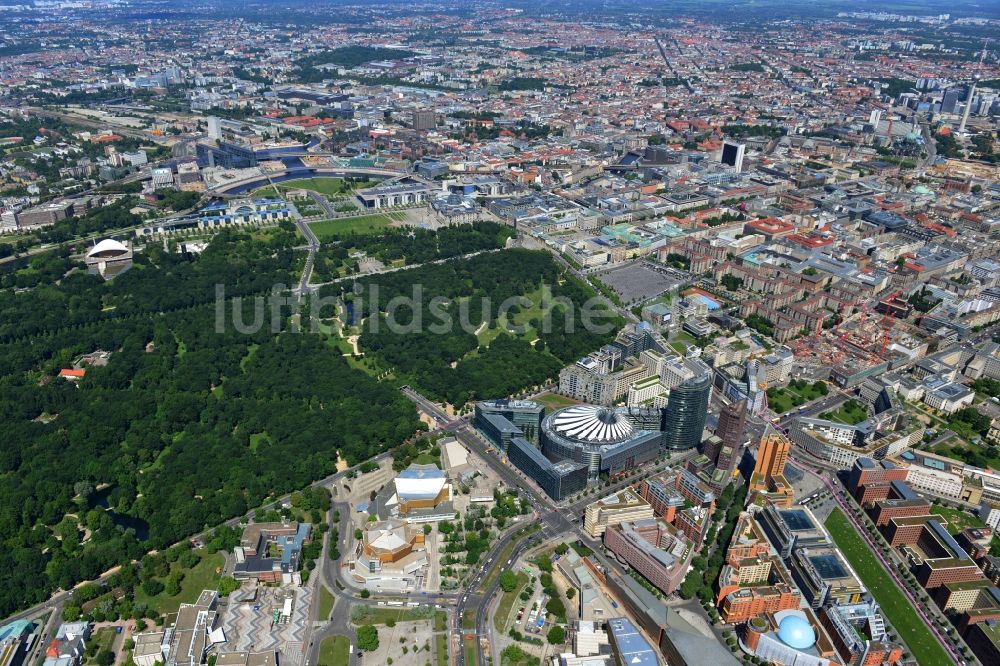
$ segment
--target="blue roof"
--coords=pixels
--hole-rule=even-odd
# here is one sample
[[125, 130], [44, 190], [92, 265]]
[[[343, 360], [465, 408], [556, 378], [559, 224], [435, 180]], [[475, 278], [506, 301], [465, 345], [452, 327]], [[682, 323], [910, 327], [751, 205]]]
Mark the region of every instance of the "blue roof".
[[896, 480], [890, 483], [891, 488], [900, 499], [909, 500], [919, 499], [919, 496], [904, 482]]
[[309, 536], [311, 529], [311, 524], [307, 523], [300, 523], [294, 536], [288, 537], [284, 537], [285, 541], [282, 553], [282, 562], [285, 566], [291, 563], [293, 556], [297, 555], [301, 548], [303, 543]]
[[33, 622], [22, 619], [20, 620], [16, 620], [0, 627], [0, 641], [3, 641], [13, 637], [18, 637], [30, 631], [33, 627]]
[[779, 625], [778, 636], [780, 640], [790, 647], [799, 650], [804, 650], [812, 647], [815, 643], [816, 639], [816, 635], [814, 630], [806, 620], [798, 615], [790, 615], [782, 619]]
[[632, 666], [658, 666], [659, 662], [653, 649], [638, 631], [631, 621], [625, 618], [611, 618], [608, 623], [618, 654], [620, 662]]

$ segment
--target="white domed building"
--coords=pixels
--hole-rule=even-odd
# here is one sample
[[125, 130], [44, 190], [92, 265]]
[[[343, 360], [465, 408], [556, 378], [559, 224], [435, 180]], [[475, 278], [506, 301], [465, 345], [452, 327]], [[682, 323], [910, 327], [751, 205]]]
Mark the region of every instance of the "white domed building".
[[132, 267], [133, 251], [129, 246], [117, 240], [108, 238], [101, 241], [87, 251], [84, 256], [84, 260], [89, 272], [98, 274], [107, 279], [111, 279]]
[[590, 479], [595, 479], [602, 473], [613, 475], [654, 459], [660, 454], [662, 434], [658, 429], [644, 429], [629, 410], [592, 405], [577, 405], [556, 411], [544, 418], [542, 422], [540, 440], [542, 452], [551, 460], [570, 460], [586, 465]]

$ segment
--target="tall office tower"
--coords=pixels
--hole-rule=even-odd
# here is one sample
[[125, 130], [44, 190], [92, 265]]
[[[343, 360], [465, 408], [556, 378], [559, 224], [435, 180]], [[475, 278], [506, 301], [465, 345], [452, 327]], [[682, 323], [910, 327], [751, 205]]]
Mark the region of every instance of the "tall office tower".
[[723, 145], [721, 156], [721, 163], [735, 167], [737, 173], [742, 172], [745, 149], [745, 144], [727, 141]]
[[943, 95], [940, 110], [941, 113], [955, 113], [958, 102], [961, 96], [961, 89], [953, 88], [945, 91]]
[[876, 132], [882, 117], [883, 109], [872, 109], [869, 122], [874, 128]]
[[207, 133], [209, 138], [218, 140], [222, 138], [221, 125], [221, 120], [219, 117], [211, 116], [207, 119]]
[[701, 441], [706, 419], [712, 385], [711, 379], [712, 373], [706, 366], [703, 372], [686, 380], [670, 390], [664, 417], [664, 434], [663, 441], [666, 448], [673, 450], [683, 450], [695, 448]]
[[969, 88], [965, 103], [962, 119], [959, 126], [958, 131], [959, 134], [964, 134], [974, 97], [976, 86], [980, 77], [976, 73]]
[[414, 130], [430, 130], [436, 128], [436, 115], [434, 111], [422, 110], [412, 112], [412, 125]]
[[725, 446], [735, 451], [742, 444], [746, 423], [746, 400], [741, 400], [725, 405], [721, 410], [716, 430], [718, 450], [709, 451], [707, 447], [705, 453], [713, 462], [718, 463], [719, 454]]
[[790, 440], [776, 430], [772, 426], [768, 425], [758, 447], [753, 477], [765, 483], [769, 480], [783, 475], [790, 448]]

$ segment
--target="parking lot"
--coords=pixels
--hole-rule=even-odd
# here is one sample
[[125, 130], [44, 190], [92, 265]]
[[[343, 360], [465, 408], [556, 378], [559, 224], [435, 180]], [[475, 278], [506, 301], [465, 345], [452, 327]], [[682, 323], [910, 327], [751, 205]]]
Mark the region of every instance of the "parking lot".
[[636, 262], [596, 274], [598, 279], [619, 295], [624, 303], [647, 300], [677, 287], [681, 281], [665, 273], [654, 269], [644, 263]]

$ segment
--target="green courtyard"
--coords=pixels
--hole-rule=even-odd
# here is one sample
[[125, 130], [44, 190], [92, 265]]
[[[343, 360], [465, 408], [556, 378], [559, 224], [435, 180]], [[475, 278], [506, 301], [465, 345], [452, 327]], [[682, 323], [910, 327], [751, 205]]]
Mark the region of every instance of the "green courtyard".
[[828, 394], [829, 390], [826, 384], [821, 381], [810, 383], [800, 380], [793, 380], [787, 387], [779, 388], [770, 388], [766, 391], [769, 407], [774, 413], [782, 414], [794, 408], [817, 399]]
[[821, 413], [820, 418], [848, 425], [855, 425], [867, 419], [867, 411], [863, 405], [857, 401], [852, 399], [842, 404], [836, 409]]

